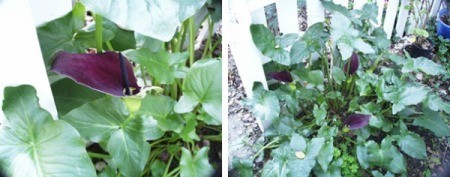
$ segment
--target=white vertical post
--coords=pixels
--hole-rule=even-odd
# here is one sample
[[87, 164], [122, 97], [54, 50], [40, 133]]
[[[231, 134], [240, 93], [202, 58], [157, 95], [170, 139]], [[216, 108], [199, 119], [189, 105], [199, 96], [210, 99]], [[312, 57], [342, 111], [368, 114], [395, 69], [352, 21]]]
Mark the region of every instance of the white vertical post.
[[[0, 24], [4, 27], [0, 29], [0, 47], [2, 50], [2, 55], [4, 59], [0, 65], [0, 73], [1, 77], [0, 82], [0, 99], [4, 98], [3, 92], [5, 87], [10, 86], [16, 86], [24, 84], [32, 85], [37, 91], [37, 95], [39, 98], [39, 105], [51, 113], [54, 119], [57, 119], [57, 112], [45, 67], [41, 52], [33, 19], [30, 7], [28, 0], [4, 0], [0, 2]], [[0, 122], [4, 122], [4, 116], [3, 111], [0, 111]]]
[[404, 32], [407, 19], [409, 12], [409, 10], [405, 8], [411, 2], [408, 0], [402, 0], [396, 25], [396, 36], [399, 37], [403, 37]]
[[385, 0], [378, 0], [376, 1], [378, 8], [378, 14], [377, 19], [378, 23], [377, 25], [379, 28], [382, 24], [382, 19], [384, 10], [384, 6]]
[[321, 2], [317, 0], [308, 0], [307, 2], [306, 0], [307, 16], [308, 17], [307, 19], [308, 27], [318, 22], [323, 22], [325, 18], [324, 14], [325, 12]]
[[390, 0], [388, 4], [386, 15], [386, 17], [384, 23], [383, 28], [387, 35], [388, 40], [389, 39], [391, 38], [394, 25], [397, 13], [398, 6], [399, 4], [399, 0]]
[[343, 7], [348, 8], [348, 2], [350, 1], [346, 0], [333, 0], [334, 3], [340, 5], [345, 6]]
[[359, 10], [363, 9], [363, 7], [367, 2], [369, 0], [354, 0], [354, 5], [353, 9], [359, 9]]
[[297, 1], [295, 0], [277, 0], [276, 5], [278, 20], [280, 31], [280, 32], [284, 34], [293, 33], [297, 33], [299, 32], [298, 19], [298, 12]]
[[29, 0], [30, 5], [32, 13], [33, 13], [34, 21], [35, 26], [39, 26], [45, 23], [53, 20], [63, 16], [72, 10], [72, 0]]
[[267, 26], [267, 22], [265, 14], [265, 11], [263, 7], [261, 8], [260, 8], [251, 12], [251, 19], [253, 24], [264, 24], [262, 25]]
[[430, 13], [431, 13], [430, 17], [436, 16], [439, 10], [442, 3], [442, 0], [434, 0], [433, 5], [432, 3], [432, 7]]

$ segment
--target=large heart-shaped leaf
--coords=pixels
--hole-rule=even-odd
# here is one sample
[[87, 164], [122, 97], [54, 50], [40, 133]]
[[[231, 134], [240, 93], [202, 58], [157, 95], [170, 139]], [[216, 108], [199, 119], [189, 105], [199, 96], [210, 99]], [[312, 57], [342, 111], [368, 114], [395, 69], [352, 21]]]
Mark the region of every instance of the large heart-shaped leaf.
[[213, 171], [213, 167], [211, 165], [208, 160], [208, 153], [209, 147], [205, 147], [201, 148], [193, 157], [189, 150], [183, 147], [182, 150], [182, 155], [180, 161], [180, 176], [183, 177], [206, 177], [211, 175]]
[[398, 145], [401, 149], [404, 152], [410, 156], [414, 158], [420, 159], [424, 159], [427, 157], [426, 150], [426, 146], [424, 141], [418, 134], [410, 132], [410, 133], [405, 135], [399, 139], [398, 144]]
[[262, 121], [273, 121], [279, 118], [280, 110], [280, 104], [278, 99], [276, 95], [273, 91], [268, 90], [264, 90], [264, 89], [261, 84], [258, 84], [258, 85], [254, 87], [253, 94], [252, 98], [246, 101], [245, 104], [251, 108], [253, 114]]
[[[54, 61], [53, 61], [51, 70], [59, 74], [64, 75], [83, 85], [95, 90], [115, 96], [124, 96], [124, 89], [126, 86], [122, 73], [121, 66], [120, 54], [115, 52], [109, 52], [94, 54], [77, 54], [65, 52], [59, 52], [56, 56]], [[129, 87], [134, 90], [131, 93], [136, 94], [140, 91], [140, 87], [138, 86], [136, 77], [135, 77], [131, 63], [124, 58], [124, 61]]]
[[39, 107], [38, 100], [35, 89], [30, 86], [20, 86], [18, 87], [6, 87], [4, 93], [5, 96], [2, 108], [7, 120], [7, 124], [0, 129], [0, 163], [5, 169], [9, 176], [33, 176], [37, 177], [50, 176], [96, 176], [95, 169], [85, 149], [84, 142], [78, 133], [72, 126], [61, 120], [52, 120], [51, 114]]
[[253, 41], [257, 47], [262, 53], [264, 55], [268, 57], [272, 60], [283, 65], [287, 65], [287, 66], [291, 64], [289, 53], [286, 50], [276, 43], [276, 39], [275, 37], [269, 29], [263, 25], [255, 24], [256, 25], [251, 25], [250, 28], [252, 36]]
[[184, 113], [192, 111], [196, 105], [197, 106], [200, 102], [205, 111], [215, 119], [218, 121], [221, 121], [222, 108], [221, 104], [222, 100], [222, 90], [221, 73], [222, 75], [221, 60], [207, 59], [209, 60], [202, 60], [198, 61], [192, 66], [187, 74], [182, 86], [183, 94], [178, 102], [175, 107], [175, 111], [179, 113]]
[[145, 48], [145, 49], [130, 50], [125, 53], [131, 60], [145, 66], [148, 72], [157, 83], [164, 84], [172, 84], [175, 80], [176, 76], [176, 72], [182, 69], [188, 57], [188, 53], [170, 53], [165, 50], [161, 50], [157, 52], [153, 52], [149, 49]]
[[173, 99], [167, 96], [159, 96], [147, 95], [142, 101], [141, 106], [139, 110], [139, 114], [150, 115], [156, 120], [158, 125], [162, 130], [167, 131], [173, 131], [179, 133], [182, 131], [184, 122], [180, 116], [174, 112], [174, 107], [176, 103]]
[[449, 136], [450, 134], [450, 129], [447, 124], [444, 120], [443, 116], [439, 112], [428, 110], [430, 109], [425, 109], [424, 114], [424, 116], [417, 118], [414, 119], [413, 125], [423, 127], [433, 132], [436, 136], [441, 137]]
[[131, 116], [124, 102], [118, 98], [112, 97], [106, 97], [86, 104], [78, 108], [73, 110], [62, 118], [76, 128], [84, 138], [94, 142], [106, 142], [107, 144], [106, 150], [112, 155], [112, 160], [117, 166], [123, 175], [128, 177], [139, 176], [144, 168], [146, 162], [150, 151], [150, 145], [145, 142], [144, 135], [144, 122], [141, 117]]
[[173, 36], [178, 25], [183, 21], [194, 14], [199, 9], [202, 7], [206, 0], [187, 1], [183, 0], [173, 0], [169, 1], [165, 0], [146, 0], [142, 1], [126, 0], [80, 0], [84, 5], [95, 13], [99, 14], [112, 21], [118, 25], [127, 29], [132, 30], [141, 34], [165, 41], [169, 41]]

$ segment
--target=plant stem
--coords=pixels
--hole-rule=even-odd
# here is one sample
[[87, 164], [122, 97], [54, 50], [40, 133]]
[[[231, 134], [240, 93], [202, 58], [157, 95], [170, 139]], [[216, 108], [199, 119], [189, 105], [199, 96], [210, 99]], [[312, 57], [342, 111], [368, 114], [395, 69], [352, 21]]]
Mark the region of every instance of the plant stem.
[[174, 83], [172, 85], [171, 93], [171, 97], [175, 100], [177, 100], [178, 95], [177, 91], [178, 93], [178, 85], [176, 81], [174, 81]]
[[259, 154], [267, 148], [276, 143], [278, 143], [279, 139], [278, 137], [276, 138], [263, 147], [254, 155], [252, 159], [256, 158]]
[[111, 41], [106, 41], [108, 42], [105, 42], [108, 49], [108, 50], [113, 51], [114, 51], [114, 49], [110, 42]]
[[215, 50], [218, 46], [219, 45], [222, 43], [222, 38], [219, 38], [212, 46], [212, 47], [208, 54], [208, 57], [212, 58], [212, 55]]
[[139, 67], [141, 72], [141, 76], [143, 80], [144, 84], [144, 86], [147, 86], [147, 81], [145, 75], [146, 75], [144, 67], [141, 65]]
[[222, 141], [222, 136], [220, 135], [208, 135], [204, 136], [201, 138], [206, 139], [212, 141], [218, 141], [218, 142]]
[[102, 53], [103, 49], [102, 47], [103, 43], [102, 34], [102, 20], [103, 22], [102, 16], [98, 15], [100, 14], [95, 14], [95, 18], [94, 16], [95, 22], [95, 29], [96, 45], [97, 53]]
[[91, 152], [87, 152], [89, 156], [89, 157], [93, 158], [102, 159], [109, 159], [112, 157], [108, 156], [110, 155], [97, 153]]
[[208, 51], [212, 50], [212, 46], [211, 45], [213, 28], [214, 26], [210, 15], [208, 15], [208, 36], [205, 46], [201, 59], [205, 58], [208, 52]]
[[192, 66], [194, 62], [195, 52], [195, 37], [196, 33], [195, 28], [195, 17], [193, 16], [189, 18], [189, 63], [190, 65], [188, 66]]
[[174, 176], [174, 174], [178, 173], [180, 169], [180, 167], [178, 167], [174, 169], [167, 175], [170, 176]]
[[168, 171], [169, 169], [174, 156], [175, 155], [171, 155], [168, 162], [167, 161], [167, 165], [163, 176], [166, 177], [168, 175]]

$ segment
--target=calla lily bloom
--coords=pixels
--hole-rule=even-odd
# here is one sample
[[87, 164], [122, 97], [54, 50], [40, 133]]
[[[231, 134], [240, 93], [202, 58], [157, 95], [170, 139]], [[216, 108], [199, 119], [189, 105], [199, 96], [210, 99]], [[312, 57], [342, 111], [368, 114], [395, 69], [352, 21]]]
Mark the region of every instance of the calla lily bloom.
[[370, 115], [360, 114], [353, 114], [349, 116], [343, 123], [348, 126], [350, 130], [353, 130], [362, 128], [368, 125], [370, 117], [371, 117]]
[[[88, 53], [84, 54], [78, 54], [61, 51], [57, 53], [51, 67], [51, 71], [68, 77], [80, 84], [101, 92], [115, 96], [124, 96], [139, 93], [140, 89], [137, 83], [137, 80], [134, 74], [132, 65], [125, 57], [118, 53], [110, 51], [97, 54], [92, 54]], [[125, 94], [124, 91], [131, 88], [132, 92]]]
[[344, 66], [344, 70], [347, 74], [351, 75], [355, 74], [359, 67], [359, 58], [357, 54], [355, 53], [353, 53], [351, 57], [349, 63], [350, 61], [350, 68], [348, 68], [348, 64], [349, 65], [347, 62]]
[[291, 75], [288, 71], [282, 71], [280, 72], [271, 72], [267, 75], [270, 77], [279, 81], [286, 82], [292, 82], [293, 80], [293, 79]]

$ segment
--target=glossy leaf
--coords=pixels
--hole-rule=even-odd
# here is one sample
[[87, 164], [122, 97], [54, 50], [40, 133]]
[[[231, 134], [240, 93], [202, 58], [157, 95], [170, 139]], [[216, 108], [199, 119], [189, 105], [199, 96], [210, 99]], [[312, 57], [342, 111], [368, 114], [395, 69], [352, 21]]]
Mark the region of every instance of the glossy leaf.
[[208, 152], [209, 148], [208, 147], [204, 147], [202, 148], [193, 156], [189, 150], [183, 147], [182, 150], [182, 155], [180, 161], [180, 177], [206, 177], [211, 175], [213, 171], [213, 167], [211, 165], [208, 160]]
[[143, 120], [134, 116], [130, 117], [130, 114], [124, 102], [118, 98], [112, 97], [107, 97], [85, 104], [78, 108], [71, 111], [62, 118], [77, 129], [84, 138], [97, 143], [103, 142], [107, 142], [106, 150], [111, 154], [113, 162], [116, 164], [123, 175], [128, 177], [139, 176], [144, 167], [150, 152], [150, 146], [145, 142], [144, 135]]
[[[59, 74], [66, 76], [83, 85], [95, 90], [115, 96], [125, 96], [124, 91], [125, 83], [122, 78], [122, 73], [120, 63], [119, 54], [115, 52], [108, 52], [97, 54], [77, 54], [65, 52], [59, 52], [56, 56], [54, 61], [53, 61], [51, 70]], [[125, 59], [125, 64], [127, 72], [130, 89], [133, 89], [132, 94], [136, 94], [140, 91], [140, 87], [138, 86], [136, 77], [135, 77], [131, 63]]]
[[417, 159], [424, 159], [427, 157], [426, 150], [426, 146], [424, 141], [418, 134], [410, 132], [410, 133], [401, 137], [398, 141], [398, 145], [401, 149], [404, 152], [410, 156]]
[[253, 171], [253, 161], [250, 159], [238, 159], [236, 158], [232, 160], [232, 164], [234, 169], [236, 169], [239, 173], [239, 177], [252, 177], [254, 176]]
[[146, 141], [151, 140], [156, 140], [160, 138], [164, 135], [165, 132], [158, 126], [158, 122], [151, 116], [140, 115], [136, 118], [142, 119], [142, 124], [143, 126], [141, 131]]
[[346, 79], [346, 76], [343, 70], [340, 68], [333, 66], [332, 73], [333, 78], [337, 84], [338, 82], [339, 86], [342, 82], [343, 81], [347, 80]]
[[184, 142], [190, 142], [194, 140], [199, 141], [200, 139], [196, 133], [196, 127], [198, 123], [197, 122], [195, 118], [195, 115], [191, 114], [185, 116], [186, 124], [184, 128], [180, 133], [180, 137], [182, 138]]
[[409, 87], [403, 88], [393, 94], [391, 98], [388, 98], [388, 100], [395, 104], [393, 104], [392, 113], [395, 114], [400, 111], [403, 110], [406, 106], [413, 105], [420, 103], [425, 100], [427, 93], [428, 95], [428, 91], [429, 90], [424, 87], [415, 87], [413, 86]]
[[413, 125], [423, 127], [433, 132], [436, 136], [441, 137], [449, 136], [450, 134], [450, 129], [447, 124], [444, 120], [444, 118], [441, 113], [438, 112], [425, 109], [424, 114], [423, 116], [414, 119]]
[[132, 30], [141, 34], [165, 41], [169, 41], [173, 36], [178, 25], [186, 19], [195, 14], [195, 12], [205, 4], [206, 0], [192, 1], [184, 1], [178, 0], [174, 1], [156, 0], [134, 1], [108, 0], [96, 1], [98, 0], [80, 0], [84, 5], [95, 13], [99, 14], [126, 29]]
[[292, 136], [290, 143], [290, 147], [295, 150], [298, 151], [305, 151], [306, 147], [306, 142], [303, 136], [300, 135], [296, 133], [295, 132]]
[[353, 114], [349, 116], [348, 116], [346, 120], [343, 123], [348, 126], [349, 126], [350, 130], [360, 129], [368, 125], [369, 121], [369, 120], [371, 117], [370, 115], [360, 114]]
[[404, 157], [398, 150], [395, 146], [391, 146], [391, 150], [394, 158], [388, 166], [389, 171], [390, 171], [394, 173], [399, 174], [406, 173], [407, 168], [406, 165], [406, 161]]
[[368, 160], [370, 164], [385, 168], [386, 167], [390, 164], [393, 159], [394, 158], [392, 153], [391, 148], [392, 145], [390, 141], [385, 138], [382, 142], [380, 147], [376, 142], [372, 141], [368, 141], [365, 146], [367, 147], [367, 151], [369, 155]]
[[170, 53], [165, 50], [161, 50], [157, 52], [152, 52], [151, 49], [143, 48], [141, 49], [125, 51], [125, 55], [127, 56], [133, 61], [138, 63], [145, 67], [148, 72], [152, 77], [156, 83], [165, 84], [173, 84], [175, 80], [176, 76], [176, 72], [180, 70], [184, 66], [186, 61], [188, 57], [188, 52], [182, 53]]
[[412, 72], [412, 71], [416, 72], [420, 71], [430, 75], [437, 75], [444, 74], [447, 72], [446, 71], [442, 65], [438, 64], [427, 58], [423, 57], [418, 57], [420, 58], [408, 58], [408, 59], [407, 63], [403, 66], [402, 71], [404, 73]]
[[289, 53], [284, 49], [279, 46], [276, 42], [275, 37], [269, 29], [263, 25], [251, 25], [250, 28], [253, 40], [253, 41], [257, 47], [262, 53], [262, 54], [266, 56], [272, 60], [280, 64], [285, 65], [287, 66], [291, 64]]
[[326, 105], [322, 104], [320, 107], [320, 108], [316, 105], [314, 105], [313, 113], [315, 120], [316, 125], [321, 126], [325, 121], [326, 115], [327, 117]]
[[257, 85], [253, 91], [253, 95], [251, 99], [249, 99], [246, 103], [246, 105], [250, 106], [251, 110], [255, 117], [257, 117], [261, 119], [261, 121], [273, 121], [279, 117], [280, 111], [280, 106], [279, 101], [276, 95], [273, 91], [264, 90], [261, 85]]
[[218, 121], [222, 120], [221, 113], [222, 115], [222, 73], [221, 60], [209, 59], [207, 60], [202, 60], [198, 61], [192, 66], [187, 74], [182, 86], [183, 94], [178, 102], [175, 107], [175, 111], [178, 113], [186, 113], [192, 111], [197, 104], [201, 104], [204, 110], [215, 119]]
[[176, 103], [173, 99], [167, 96], [160, 95], [160, 96], [148, 95], [142, 100], [141, 107], [139, 110], [139, 114], [149, 115], [153, 117], [157, 122], [158, 126], [164, 131], [173, 131], [179, 133], [183, 130], [183, 126], [184, 122], [181, 116], [174, 112], [174, 107]]
[[268, 76], [279, 81], [286, 82], [292, 82], [293, 80], [293, 79], [291, 75], [288, 71], [282, 71], [278, 72], [271, 72], [267, 75], [270, 75]]
[[320, 152], [320, 151], [325, 144], [325, 139], [323, 138], [312, 138], [308, 143], [306, 151], [306, 157], [303, 159], [298, 159], [298, 158], [294, 156], [290, 156], [289, 163], [287, 164], [291, 171], [289, 172], [290, 176], [309, 176], [314, 166], [316, 165], [317, 161], [316, 159]]
[[39, 107], [38, 99], [36, 96], [36, 90], [31, 86], [25, 85], [16, 87], [6, 87], [4, 93], [3, 112], [6, 117], [7, 123], [0, 128], [0, 168], [5, 170], [7, 176], [53, 176], [96, 176], [95, 169], [85, 149], [84, 142], [76, 130], [72, 126], [61, 120], [52, 120], [51, 114]]
[[331, 141], [327, 141], [325, 145], [322, 148], [318, 156], [317, 155], [317, 160], [319, 164], [323, 170], [324, 171], [328, 171], [331, 160], [332, 162], [334, 149], [333, 142]]

